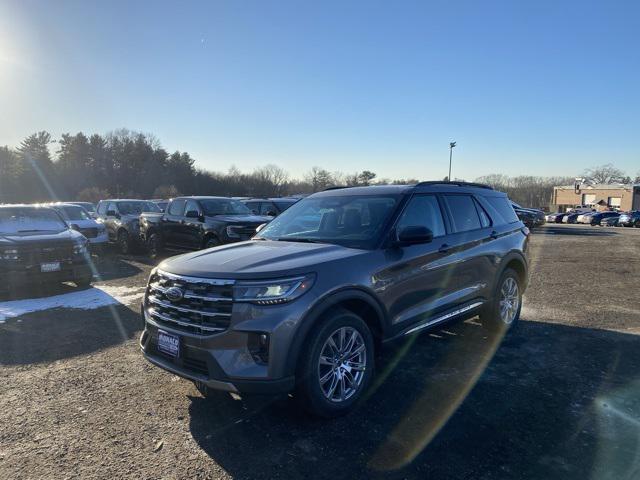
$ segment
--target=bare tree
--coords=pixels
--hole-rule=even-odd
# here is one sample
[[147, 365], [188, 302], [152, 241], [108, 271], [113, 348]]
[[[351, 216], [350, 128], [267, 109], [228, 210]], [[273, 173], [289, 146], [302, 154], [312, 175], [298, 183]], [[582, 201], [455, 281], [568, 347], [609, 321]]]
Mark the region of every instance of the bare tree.
[[335, 184], [332, 174], [328, 171], [319, 167], [315, 166], [304, 176], [306, 181], [311, 184], [312, 190], [314, 192], [320, 191], [325, 189]]
[[631, 178], [626, 176], [624, 172], [611, 164], [603, 165], [591, 168], [584, 171], [583, 176], [592, 182], [600, 184], [621, 183], [625, 183], [626, 180]]

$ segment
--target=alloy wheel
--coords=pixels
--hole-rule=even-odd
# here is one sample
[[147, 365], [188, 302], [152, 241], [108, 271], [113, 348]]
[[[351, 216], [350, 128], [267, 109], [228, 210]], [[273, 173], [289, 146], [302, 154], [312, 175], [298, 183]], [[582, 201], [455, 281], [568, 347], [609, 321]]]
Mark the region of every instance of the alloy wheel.
[[520, 303], [519, 288], [516, 280], [512, 277], [507, 277], [504, 282], [501, 288], [500, 299], [500, 317], [503, 323], [508, 325], [512, 323], [518, 313]]
[[321, 389], [326, 399], [332, 402], [339, 403], [348, 399], [354, 395], [362, 384], [367, 366], [367, 351], [364, 339], [360, 332], [352, 327], [341, 327], [328, 336], [320, 352], [318, 363], [318, 376]]

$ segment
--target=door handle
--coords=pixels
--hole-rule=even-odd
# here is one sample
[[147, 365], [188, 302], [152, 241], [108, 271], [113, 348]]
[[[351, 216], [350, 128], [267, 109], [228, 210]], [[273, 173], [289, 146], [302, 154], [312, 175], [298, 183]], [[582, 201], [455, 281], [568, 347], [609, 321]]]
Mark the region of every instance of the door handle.
[[497, 239], [499, 236], [498, 232], [494, 230], [490, 233], [490, 238], [495, 239]]
[[442, 244], [438, 250], [439, 253], [446, 253], [448, 252], [450, 248], [449, 245], [445, 244]]

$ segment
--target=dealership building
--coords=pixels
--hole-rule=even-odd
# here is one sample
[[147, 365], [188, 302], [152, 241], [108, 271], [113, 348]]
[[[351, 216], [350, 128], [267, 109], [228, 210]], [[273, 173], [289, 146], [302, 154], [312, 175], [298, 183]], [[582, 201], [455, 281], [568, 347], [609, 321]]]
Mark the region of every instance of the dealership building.
[[565, 211], [569, 208], [580, 206], [591, 206], [598, 210], [607, 210], [611, 209], [624, 211], [635, 210], [640, 210], [640, 185], [610, 184], [589, 184], [577, 182], [574, 185], [554, 187], [552, 205], [556, 207], [558, 211]]

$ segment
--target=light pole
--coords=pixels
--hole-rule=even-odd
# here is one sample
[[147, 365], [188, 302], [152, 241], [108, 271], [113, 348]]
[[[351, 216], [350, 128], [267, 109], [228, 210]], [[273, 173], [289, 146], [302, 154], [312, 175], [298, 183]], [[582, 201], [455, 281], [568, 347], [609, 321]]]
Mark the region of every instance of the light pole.
[[454, 141], [455, 142], [450, 142], [449, 146], [450, 148], [450, 155], [449, 170], [448, 181], [451, 182], [451, 177], [452, 159], [452, 151], [455, 146], [456, 148], [456, 142]]

